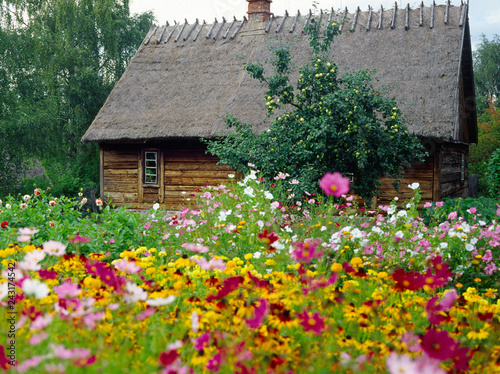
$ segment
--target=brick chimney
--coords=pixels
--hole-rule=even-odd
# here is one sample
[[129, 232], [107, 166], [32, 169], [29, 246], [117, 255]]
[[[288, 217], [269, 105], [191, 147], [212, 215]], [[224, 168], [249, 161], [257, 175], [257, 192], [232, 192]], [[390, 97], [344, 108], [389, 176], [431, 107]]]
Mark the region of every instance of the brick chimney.
[[270, 8], [270, 4], [273, 0], [246, 0], [249, 2], [247, 15], [249, 16], [249, 21], [255, 21], [262, 22], [266, 21], [271, 14]]

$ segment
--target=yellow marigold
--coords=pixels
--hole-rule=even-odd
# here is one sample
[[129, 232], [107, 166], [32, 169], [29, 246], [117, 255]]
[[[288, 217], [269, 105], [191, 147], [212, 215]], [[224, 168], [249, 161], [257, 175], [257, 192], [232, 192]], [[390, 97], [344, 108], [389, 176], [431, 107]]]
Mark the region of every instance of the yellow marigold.
[[341, 272], [343, 268], [342, 264], [338, 263], [333, 263], [331, 266], [331, 271], [333, 272], [337, 272], [335, 273]]
[[236, 263], [232, 260], [231, 260], [227, 262], [226, 265], [227, 268], [234, 268], [236, 267]]
[[352, 266], [358, 266], [362, 267], [363, 262], [361, 258], [359, 257], [353, 257], [350, 262]]
[[247, 261], [253, 258], [253, 254], [251, 253], [246, 253], [248, 254], [245, 254], [244, 258], [246, 259], [244, 260], [248, 260]]
[[380, 271], [377, 275], [378, 278], [381, 279], [386, 279], [388, 277], [388, 273], [383, 271], [381, 273]]
[[270, 259], [266, 260], [266, 265], [268, 266], [272, 266], [276, 265], [276, 261], [273, 259]]
[[[34, 251], [37, 248], [32, 244], [30, 244], [23, 247], [23, 251], [26, 253]], [[12, 255], [13, 254], [15, 254], [16, 250], [16, 248], [20, 248], [16, 246], [16, 247], [7, 248], [13, 251]]]
[[156, 273], [156, 268], [152, 267], [150, 267], [146, 269], [146, 274], [151, 275]]
[[120, 255], [121, 258], [136, 258], [137, 254], [135, 251], [127, 250], [123, 252]]

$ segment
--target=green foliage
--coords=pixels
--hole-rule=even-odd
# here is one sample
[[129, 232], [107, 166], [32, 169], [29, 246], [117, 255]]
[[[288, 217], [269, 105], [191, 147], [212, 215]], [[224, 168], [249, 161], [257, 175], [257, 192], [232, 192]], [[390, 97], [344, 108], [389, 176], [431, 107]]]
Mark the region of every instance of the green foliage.
[[311, 58], [299, 71], [299, 79], [294, 87], [290, 81], [293, 57], [287, 45], [272, 46], [273, 58], [270, 62], [274, 69], [274, 75], [267, 76], [262, 64], [249, 63], [245, 68], [251, 76], [267, 84], [266, 105], [269, 117], [277, 110], [282, 114], [274, 118], [268, 130], [258, 135], [253, 133], [251, 124], [242, 123], [232, 116], [226, 117], [226, 126], [235, 130], [218, 141], [208, 141], [208, 151], [221, 159], [221, 163], [227, 164], [243, 172], [248, 171], [248, 163], [254, 164], [269, 181], [280, 172], [301, 180], [300, 186], [291, 186], [294, 193], [306, 190], [310, 192], [318, 191], [318, 181], [326, 172], [335, 171], [354, 176], [353, 189], [367, 201], [376, 193], [379, 177], [386, 176], [400, 178], [401, 172], [423, 158], [423, 148], [417, 138], [410, 135], [395, 101], [384, 97], [372, 87], [372, 73], [365, 71], [339, 76], [337, 67], [328, 54], [335, 35], [339, 34], [339, 26], [335, 23], [330, 24], [321, 38], [318, 25], [313, 19], [308, 31], [310, 36]]
[[68, 188], [63, 188], [61, 192], [69, 194], [74, 192], [74, 185], [98, 180], [98, 160], [95, 146], [83, 146], [79, 140], [93, 120], [115, 83], [121, 76], [149, 28], [150, 13], [130, 17], [128, 1], [114, 0], [48, 1], [0, 0], [0, 53], [2, 57], [2, 69], [0, 73], [0, 148], [8, 151], [1, 155], [0, 163], [9, 164], [10, 169], [0, 171], [0, 177], [8, 171], [15, 182], [6, 189], [14, 194], [19, 186], [18, 170], [10, 165], [19, 166], [19, 160], [37, 159], [41, 161], [54, 185], [64, 178], [70, 179]]
[[491, 102], [489, 108], [485, 109], [479, 118], [478, 131], [478, 143], [470, 146], [469, 167], [469, 175], [477, 174], [479, 178], [479, 189], [481, 193], [487, 195], [489, 194], [488, 179], [488, 172], [487, 168], [489, 159], [493, 152], [498, 148], [500, 148], [500, 113]]
[[498, 199], [500, 196], [500, 147], [491, 155], [487, 168], [488, 172], [488, 184], [490, 195], [494, 198]]
[[485, 35], [482, 35], [482, 40], [473, 55], [474, 59], [474, 77], [478, 107], [479, 112], [480, 111], [488, 107], [489, 101], [493, 98], [498, 98], [500, 94], [500, 35], [495, 35], [492, 40], [488, 40]]

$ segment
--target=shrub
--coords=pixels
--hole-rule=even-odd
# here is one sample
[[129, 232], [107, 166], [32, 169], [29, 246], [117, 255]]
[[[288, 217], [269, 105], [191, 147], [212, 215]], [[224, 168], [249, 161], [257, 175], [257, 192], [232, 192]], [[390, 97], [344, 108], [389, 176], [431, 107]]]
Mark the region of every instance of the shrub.
[[497, 198], [500, 196], [500, 147], [491, 155], [487, 168], [488, 172], [488, 185], [490, 196]]

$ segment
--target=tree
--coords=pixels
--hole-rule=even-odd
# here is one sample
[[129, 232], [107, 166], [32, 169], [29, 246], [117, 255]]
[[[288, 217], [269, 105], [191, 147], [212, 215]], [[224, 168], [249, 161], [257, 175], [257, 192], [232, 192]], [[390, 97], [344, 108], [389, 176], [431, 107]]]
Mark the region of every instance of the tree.
[[130, 17], [128, 0], [0, 0], [0, 82], [0, 148], [7, 151], [3, 159], [4, 164], [12, 164], [13, 160], [23, 160], [36, 159], [41, 161], [53, 183], [64, 192], [73, 192], [85, 183], [98, 181], [98, 154], [96, 145], [83, 146], [79, 140], [96, 115], [115, 83], [120, 77], [149, 29], [151, 14], [147, 13]]
[[270, 116], [278, 108], [285, 113], [272, 121], [268, 130], [261, 134], [254, 134], [251, 124], [242, 123], [232, 116], [226, 117], [226, 126], [235, 130], [218, 140], [208, 142], [208, 151], [218, 156], [223, 163], [244, 172], [248, 170], [247, 163], [252, 163], [270, 180], [281, 171], [302, 182], [294, 187], [294, 193], [299, 193], [305, 189], [310, 192], [318, 190], [318, 181], [328, 171], [338, 171], [354, 178], [353, 189], [367, 201], [377, 192], [378, 181], [381, 176], [401, 177], [402, 171], [423, 158], [423, 148], [418, 139], [409, 134], [395, 101], [384, 97], [371, 86], [372, 76], [367, 70], [339, 77], [337, 67], [328, 54], [335, 35], [339, 34], [339, 26], [335, 23], [330, 24], [321, 39], [318, 24], [313, 20], [308, 31], [310, 36], [311, 58], [299, 71], [299, 78], [295, 87], [289, 82], [292, 69], [292, 58], [289, 48], [285, 45], [274, 46], [272, 64], [275, 70], [273, 75], [266, 77], [263, 65], [250, 63], [245, 68], [251, 76], [267, 84], [266, 104]]
[[490, 42], [483, 33], [481, 42], [474, 53], [474, 77], [478, 107], [478, 112], [488, 108], [490, 100], [496, 100], [500, 94], [500, 36], [496, 34]]

